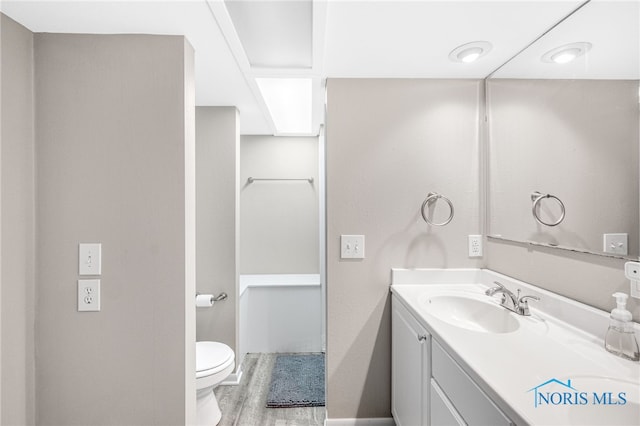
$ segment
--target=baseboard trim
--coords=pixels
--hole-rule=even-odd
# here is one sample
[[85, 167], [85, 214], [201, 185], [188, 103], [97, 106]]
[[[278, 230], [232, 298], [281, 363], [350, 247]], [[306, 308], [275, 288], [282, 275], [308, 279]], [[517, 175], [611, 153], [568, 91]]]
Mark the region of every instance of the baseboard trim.
[[242, 368], [238, 368], [236, 372], [229, 375], [226, 380], [219, 384], [222, 385], [239, 385], [243, 374]]
[[387, 418], [343, 418], [325, 419], [324, 425], [327, 426], [395, 426], [395, 423], [392, 417]]

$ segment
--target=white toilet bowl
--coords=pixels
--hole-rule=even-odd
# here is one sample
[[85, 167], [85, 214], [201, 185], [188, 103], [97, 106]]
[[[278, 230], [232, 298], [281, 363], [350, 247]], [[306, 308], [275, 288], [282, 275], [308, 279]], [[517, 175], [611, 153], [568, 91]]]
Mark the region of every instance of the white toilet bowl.
[[231, 373], [235, 366], [235, 356], [233, 350], [223, 343], [203, 341], [205, 342], [196, 342], [196, 384], [197, 396], [196, 403], [197, 419], [198, 425], [207, 426], [218, 424], [222, 415], [213, 391], [214, 387], [226, 379]]

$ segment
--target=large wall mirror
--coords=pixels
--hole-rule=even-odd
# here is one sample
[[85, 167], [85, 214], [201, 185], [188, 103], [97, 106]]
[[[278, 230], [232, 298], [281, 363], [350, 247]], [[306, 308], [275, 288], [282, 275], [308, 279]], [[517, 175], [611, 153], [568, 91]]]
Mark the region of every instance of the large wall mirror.
[[639, 150], [640, 126], [640, 1], [590, 0], [496, 71], [486, 81], [488, 129], [488, 238], [524, 242], [608, 256], [638, 259], [640, 248]]

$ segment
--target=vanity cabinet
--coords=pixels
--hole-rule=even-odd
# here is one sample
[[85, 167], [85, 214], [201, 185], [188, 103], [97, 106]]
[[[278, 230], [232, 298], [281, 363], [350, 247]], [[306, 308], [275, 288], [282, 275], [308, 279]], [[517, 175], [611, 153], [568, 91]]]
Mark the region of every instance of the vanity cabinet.
[[392, 413], [397, 426], [410, 426], [427, 425], [428, 407], [429, 364], [430, 336], [407, 309], [401, 304], [397, 298], [393, 296], [392, 301]]
[[473, 380], [464, 370], [428, 332], [405, 306], [394, 295], [392, 299], [392, 413], [397, 426], [486, 425], [496, 426], [513, 424], [510, 420]]

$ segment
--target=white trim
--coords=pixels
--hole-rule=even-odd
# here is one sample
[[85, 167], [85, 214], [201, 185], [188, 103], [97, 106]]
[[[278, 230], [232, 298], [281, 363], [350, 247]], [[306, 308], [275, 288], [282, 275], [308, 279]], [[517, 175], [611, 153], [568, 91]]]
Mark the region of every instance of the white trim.
[[[320, 129], [318, 141], [319, 156], [318, 169], [319, 212], [319, 259], [320, 273], [322, 314], [321, 318], [322, 324], [322, 351], [326, 352], [327, 307], [326, 288], [327, 263], [326, 250], [326, 229], [327, 225], [326, 216], [326, 130], [323, 124]], [[325, 96], [325, 89], [323, 86], [322, 96]], [[315, 1], [314, 8], [320, 2]], [[323, 116], [327, 116], [323, 108]], [[324, 102], [322, 107], [325, 108]]]
[[239, 276], [240, 295], [243, 295], [248, 288], [255, 287], [296, 287], [317, 286], [321, 286], [320, 278], [320, 274], [256, 274], [250, 275], [244, 274]]
[[220, 383], [220, 385], [239, 385], [243, 374], [241, 367], [240, 366], [236, 372], [229, 375], [226, 380]]
[[259, 109], [273, 134], [275, 135], [277, 131], [273, 120], [255, 80], [251, 75], [251, 66], [231, 18], [224, 2], [215, 0], [206, 0], [212, 15], [228, 46], [241, 72], [243, 77], [253, 96]]
[[387, 418], [349, 418], [329, 419], [325, 419], [324, 425], [327, 426], [395, 426], [395, 423], [392, 417]]

